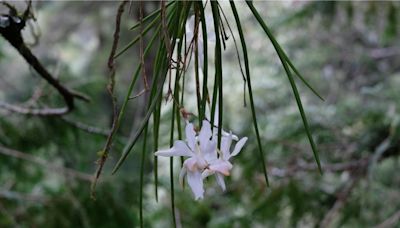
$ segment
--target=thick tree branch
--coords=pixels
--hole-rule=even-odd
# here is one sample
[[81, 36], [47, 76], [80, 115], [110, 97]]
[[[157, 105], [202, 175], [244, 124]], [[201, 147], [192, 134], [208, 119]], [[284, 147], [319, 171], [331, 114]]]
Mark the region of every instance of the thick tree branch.
[[15, 9], [9, 5], [5, 5], [10, 8], [10, 14], [0, 16], [0, 33], [19, 53], [32, 68], [45, 80], [56, 89], [63, 98], [66, 104], [66, 107], [60, 108], [54, 108], [32, 109], [17, 106], [1, 102], [0, 107], [7, 109], [10, 111], [23, 114], [44, 116], [57, 115], [62, 115], [67, 113], [74, 109], [74, 100], [77, 99], [89, 101], [89, 98], [84, 95], [71, 90], [62, 85], [56, 78], [51, 75], [38, 59], [25, 44], [22, 36], [21, 31], [25, 26], [29, 15], [30, 3], [27, 10], [24, 13], [22, 17], [15, 15]]

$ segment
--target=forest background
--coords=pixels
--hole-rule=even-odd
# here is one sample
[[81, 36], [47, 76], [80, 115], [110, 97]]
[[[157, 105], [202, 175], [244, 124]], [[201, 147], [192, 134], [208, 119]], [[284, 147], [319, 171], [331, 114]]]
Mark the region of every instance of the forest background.
[[[251, 125], [252, 119], [249, 107], [243, 104], [243, 82], [238, 65], [233, 38], [227, 39], [223, 65], [226, 91], [224, 95], [224, 126], [239, 135], [249, 137], [248, 143], [235, 159], [235, 167], [227, 181], [227, 192], [222, 192], [213, 181], [208, 181], [205, 200], [195, 201], [188, 188], [175, 187], [176, 226], [189, 227], [328, 227], [369, 227], [377, 225], [384, 227], [396, 227], [400, 219], [400, 176], [395, 174], [399, 168], [400, 126], [400, 23], [400, 4], [396, 2], [307, 2], [298, 1], [277, 2], [254, 2], [282, 46], [310, 84], [321, 94], [325, 101], [320, 100], [299, 82], [299, 89], [324, 170], [323, 176], [318, 171], [288, 81], [271, 44], [244, 3], [237, 3], [250, 53], [254, 99], [271, 186], [266, 186], [256, 153], [257, 145]], [[57, 117], [42, 117], [20, 114], [0, 108], [0, 227], [133, 227], [139, 225], [139, 193], [141, 158], [138, 149], [129, 156], [117, 174], [111, 175], [111, 170], [128, 138], [134, 134], [145, 113], [144, 107], [149, 97], [146, 93], [130, 102], [125, 119], [96, 189], [96, 201], [90, 197], [90, 185], [100, 150], [104, 145], [112, 118], [112, 104], [106, 89], [108, 78], [107, 60], [113, 40], [118, 2], [38, 1], [33, 3], [33, 10], [36, 20], [23, 30], [25, 41], [47, 69], [68, 87], [86, 94], [92, 99], [89, 103], [79, 102], [71, 113]], [[0, 38], [0, 101], [29, 107], [63, 103], [56, 92], [36, 74], [6, 39]], [[159, 202], [154, 199], [153, 151], [149, 150], [145, 159], [144, 221], [147, 227], [167, 227], [172, 226], [168, 160], [159, 159]], [[131, 77], [139, 62], [139, 47], [135, 46], [118, 59], [116, 91], [118, 101], [122, 101]], [[128, 44], [139, 32], [128, 29], [138, 22], [139, 6], [134, 2], [121, 18], [120, 44]], [[167, 135], [171, 116], [165, 111], [160, 129], [160, 136]], [[144, 14], [149, 14], [160, 7], [159, 2], [144, 2]], [[11, 2], [22, 12], [26, 6], [25, 2]], [[160, 137], [160, 147], [168, 147], [168, 137]], [[195, 88], [187, 87], [188, 97], [195, 97]], [[150, 71], [153, 52], [146, 60]], [[144, 85], [140, 81], [135, 89], [138, 93]], [[2, 5], [0, 13], [8, 13], [8, 8]], [[171, 108], [171, 104], [164, 103], [166, 111]], [[227, 11], [226, 16], [232, 20], [233, 16]], [[220, 3], [224, 10], [228, 3]]]

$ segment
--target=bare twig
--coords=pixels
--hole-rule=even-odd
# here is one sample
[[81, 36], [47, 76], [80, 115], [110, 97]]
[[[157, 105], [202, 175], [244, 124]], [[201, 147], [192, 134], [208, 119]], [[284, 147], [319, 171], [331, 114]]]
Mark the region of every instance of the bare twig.
[[70, 187], [71, 186], [66, 186], [66, 195], [67, 199], [71, 202], [74, 208], [79, 212], [83, 226], [84, 228], [88, 228], [92, 227], [90, 224], [90, 220], [86, 210], [85, 209], [85, 208], [79, 200], [72, 191]]
[[124, 7], [128, 1], [122, 1], [118, 9], [116, 17], [113, 45], [108, 59], [109, 79], [109, 83], [107, 87], [108, 92], [112, 100], [113, 112], [113, 117], [112, 126], [110, 131], [108, 135], [106, 143], [101, 154], [101, 156], [97, 162], [98, 166], [92, 181], [91, 190], [91, 197], [95, 200], [95, 190], [97, 182], [101, 174], [104, 165], [108, 157], [109, 151], [110, 151], [113, 139], [118, 127], [118, 113], [117, 100], [114, 94], [115, 76], [116, 71], [114, 58], [118, 45], [120, 29], [121, 19], [122, 15], [124, 11]]
[[391, 135], [390, 135], [382, 141], [376, 148], [372, 156], [371, 155], [370, 164], [368, 170], [368, 175], [371, 180], [372, 177], [372, 171], [375, 166], [382, 157], [386, 151], [387, 151], [390, 146], [391, 142]]
[[22, 17], [15, 16], [15, 8], [6, 4], [10, 10], [10, 15], [3, 15], [1, 19], [6, 26], [0, 26], [0, 33], [20, 54], [33, 69], [45, 80], [56, 89], [63, 98], [66, 104], [66, 107], [60, 108], [50, 108], [38, 109], [26, 108], [1, 102], [0, 107], [15, 112], [22, 114], [43, 116], [58, 115], [62, 115], [67, 113], [74, 109], [74, 100], [77, 99], [89, 101], [89, 98], [84, 95], [71, 90], [62, 85], [57, 79], [52, 76], [31, 51], [24, 42], [21, 31], [26, 25], [26, 20], [30, 18], [30, 13], [31, 3], [28, 3], [28, 7]]
[[[239, 66], [241, 73], [243, 81], [243, 89], [244, 105], [246, 108], [246, 79], [242, 65], [240, 54], [237, 43], [235, 37], [231, 28], [228, 20], [220, 4], [218, 4], [220, 11], [221, 11], [225, 21], [232, 36], [234, 43], [235, 48], [238, 61]], [[221, 27], [224, 28], [223, 25], [222, 18], [221, 21]]]
[[168, 54], [169, 58], [167, 59], [170, 60], [172, 55], [172, 48], [170, 42], [170, 38], [168, 32], [168, 28], [166, 14], [166, 7], [165, 0], [161, 0], [161, 12], [160, 10], [161, 16], [162, 30], [165, 44]]
[[29, 201], [39, 203], [46, 203], [48, 200], [49, 199], [45, 197], [40, 195], [25, 194], [18, 192], [6, 190], [0, 190], [0, 198], [10, 199], [22, 201], [24, 202]]
[[144, 50], [143, 37], [144, 36], [143, 31], [143, 1], [140, 1], [139, 6], [139, 11], [140, 29], [140, 41], [139, 39], [140, 45], [140, 59], [142, 67], [142, 73], [144, 84], [144, 90], [146, 91], [149, 89], [145, 66], [144, 54]]
[[18, 223], [17, 222], [16, 217], [15, 219], [14, 215], [9, 212], [8, 211], [1, 203], [0, 201], [0, 211], [2, 215], [3, 213], [4, 217], [2, 218], [8, 218], [8, 219], [13, 226], [16, 227], [20, 227]]
[[52, 116], [63, 115], [67, 113], [71, 110], [67, 107], [57, 108], [42, 108], [44, 109], [31, 108], [23, 107], [15, 105], [0, 101], [0, 108], [2, 108], [8, 111], [26, 115], [45, 116]]
[[166, 16], [166, 9], [165, 0], [161, 0], [161, 10], [160, 12], [161, 16], [162, 32], [164, 41], [168, 56], [168, 63], [171, 64], [167, 67], [169, 68], [168, 73], [169, 82], [168, 83], [168, 90], [166, 98], [167, 100], [172, 93], [171, 81], [172, 81], [171, 69], [172, 60], [171, 62], [173, 51], [170, 42], [170, 38], [168, 32], [168, 28]]
[[[37, 103], [42, 96], [44, 96], [44, 91], [46, 87], [47, 83], [43, 81], [36, 87], [31, 96], [23, 105], [25, 107], [32, 107], [37, 104]], [[58, 61], [55, 69], [52, 73], [53, 76], [58, 79], [59, 78], [60, 66], [60, 61]], [[45, 95], [48, 95], [49, 97], [50, 93], [49, 93]], [[33, 68], [29, 68], [30, 70]]]
[[61, 119], [65, 122], [74, 127], [84, 131], [91, 134], [96, 134], [104, 136], [108, 136], [108, 135], [110, 131], [105, 129], [103, 129], [93, 126], [77, 121], [72, 120], [64, 116], [62, 116]]
[[396, 47], [387, 47], [385, 48], [376, 48], [369, 51], [368, 55], [373, 58], [378, 59], [392, 57], [398, 55], [400, 55], [400, 48]]
[[13, 157], [16, 158], [34, 163], [40, 166], [58, 173], [63, 173], [69, 176], [85, 181], [90, 181], [92, 177], [88, 174], [68, 168], [53, 165], [51, 162], [45, 160], [32, 155], [8, 148], [5, 147], [0, 145], [0, 154]]
[[341, 189], [337, 195], [337, 199], [334, 204], [333, 206], [324, 217], [319, 226], [320, 227], [331, 227], [332, 224], [334, 220], [337, 216], [340, 211], [344, 206], [346, 204], [347, 200], [350, 196], [352, 191], [356, 185], [356, 184], [361, 177], [362, 176], [353, 176], [350, 181], [346, 183], [344, 187]]
[[[365, 157], [367, 158], [362, 158], [360, 159], [347, 162], [340, 163], [336, 163], [324, 164], [323, 169], [324, 172], [336, 172], [351, 171], [351, 172], [360, 170], [368, 165], [370, 160], [369, 157]], [[314, 171], [318, 169], [317, 165], [314, 163], [297, 162], [296, 164], [286, 169], [277, 168], [275, 167], [270, 169], [270, 171], [271, 175], [279, 177], [290, 177], [300, 172]]]
[[140, 91], [140, 92], [135, 95], [131, 97], [129, 97], [129, 100], [132, 100], [137, 98], [145, 94], [148, 90], [145, 88], [144, 89]]
[[146, 71], [144, 55], [144, 50], [143, 35], [144, 37], [143, 30], [143, 1], [140, 1], [139, 4], [139, 17], [140, 25], [139, 48], [139, 54], [141, 66], [142, 76], [144, 85], [144, 89], [139, 92], [138, 94], [131, 97], [128, 99], [135, 99], [141, 96], [146, 93], [149, 89], [148, 81]]
[[[352, 178], [342, 189], [339, 193], [336, 201], [332, 207], [324, 217], [320, 224], [320, 227], [331, 227], [335, 218], [339, 215], [340, 210], [344, 207], [347, 202], [347, 200], [350, 196], [352, 191], [356, 185], [356, 184], [360, 179], [365, 177], [371, 169], [377, 162], [382, 160], [383, 155], [387, 152], [390, 147], [390, 142], [391, 136], [386, 138], [376, 146], [374, 153], [365, 159], [361, 160], [360, 161], [356, 169], [351, 169], [351, 174]], [[400, 215], [395, 214], [393, 218], [394, 222], [398, 221], [400, 219]], [[388, 220], [390, 221], [386, 222], [390, 225], [392, 221]]]
[[400, 218], [400, 210], [399, 210], [396, 212], [391, 216], [384, 221], [380, 224], [374, 227], [377, 228], [388, 228], [395, 227], [397, 223], [398, 224], [399, 224]]
[[24, 106], [27, 107], [31, 107], [35, 105], [42, 96], [43, 95], [43, 91], [45, 87], [45, 83], [44, 82], [42, 83], [36, 87], [31, 96], [25, 103]]

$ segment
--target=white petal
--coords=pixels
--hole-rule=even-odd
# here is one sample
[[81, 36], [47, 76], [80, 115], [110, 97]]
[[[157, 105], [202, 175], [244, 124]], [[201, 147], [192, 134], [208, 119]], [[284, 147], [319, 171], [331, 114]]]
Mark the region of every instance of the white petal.
[[190, 44], [193, 38], [194, 24], [195, 17], [193, 16], [191, 16], [186, 22], [185, 27], [186, 41], [187, 44]]
[[223, 136], [221, 140], [221, 148], [223, 159], [224, 160], [229, 160], [230, 156], [230, 149], [232, 141], [232, 134], [227, 135], [229, 136]]
[[212, 136], [211, 126], [209, 122], [205, 120], [203, 120], [202, 125], [202, 127], [200, 131], [199, 136], [200, 146], [202, 150], [206, 147]]
[[219, 160], [213, 164], [210, 165], [209, 168], [211, 170], [222, 174], [226, 176], [228, 176], [230, 175], [230, 171], [232, 168], [232, 164], [228, 161]]
[[222, 136], [226, 136], [224, 137], [231, 135], [233, 140], [238, 141], [239, 140], [238, 136], [235, 135], [230, 132], [231, 133], [229, 133], [222, 129]]
[[217, 155], [217, 151], [216, 148], [217, 142], [214, 140], [210, 141], [209, 142], [204, 150], [202, 150], [202, 154], [205, 161], [209, 163], [210, 163], [218, 159]]
[[247, 137], [243, 137], [242, 139], [237, 142], [233, 151], [231, 154], [231, 157], [235, 156], [239, 153], [246, 142], [248, 138]]
[[196, 164], [198, 169], [201, 170], [205, 169], [208, 165], [207, 161], [201, 156], [196, 156]]
[[160, 150], [156, 152], [155, 153], [156, 156], [162, 156], [166, 157], [177, 156], [185, 156], [189, 157], [193, 156], [193, 152], [189, 149], [185, 142], [181, 141], [182, 140], [179, 140], [175, 141], [174, 145], [172, 148], [165, 150]]
[[200, 68], [198, 69], [203, 70], [204, 68], [204, 53], [203, 49], [204, 49], [203, 45], [203, 41], [201, 40], [199, 40], [198, 43], [198, 58], [200, 62], [199, 65], [200, 63]]
[[182, 188], [184, 186], [183, 179], [186, 175], [187, 171], [186, 167], [184, 166], [183, 166], [180, 172], [179, 177], [179, 182]]
[[222, 174], [216, 173], [216, 179], [218, 184], [221, 188], [224, 192], [226, 189], [225, 183], [224, 180], [224, 176]]
[[191, 171], [187, 172], [187, 178], [188, 184], [190, 187], [195, 197], [195, 200], [202, 199], [204, 194], [203, 183], [202, 175], [201, 172], [189, 172]]
[[205, 169], [202, 173], [202, 178], [204, 179], [211, 175], [213, 175], [215, 172], [209, 169]]
[[210, 15], [208, 15], [204, 18], [206, 19], [207, 31], [207, 37], [208, 41], [215, 42], [216, 38], [215, 37], [215, 32], [214, 28], [213, 17]]
[[192, 172], [197, 171], [195, 170], [199, 170], [198, 169], [197, 159], [194, 157], [192, 157], [184, 161], [183, 166], [187, 168], [187, 170], [191, 171]]
[[195, 151], [196, 148], [195, 147], [196, 141], [194, 128], [193, 124], [189, 123], [186, 126], [185, 131], [186, 135], [186, 139], [189, 147], [192, 151]]

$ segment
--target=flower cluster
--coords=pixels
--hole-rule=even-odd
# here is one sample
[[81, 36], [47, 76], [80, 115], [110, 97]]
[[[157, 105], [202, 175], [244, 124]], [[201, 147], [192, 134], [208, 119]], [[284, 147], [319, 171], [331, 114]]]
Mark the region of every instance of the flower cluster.
[[[196, 200], [202, 199], [204, 194], [203, 179], [211, 175], [215, 174], [218, 185], [225, 191], [225, 187], [224, 176], [229, 176], [231, 168], [233, 167], [229, 160], [240, 152], [247, 140], [247, 136], [238, 141], [232, 152], [230, 148], [233, 140], [237, 141], [238, 137], [231, 133], [223, 132], [221, 142], [220, 151], [217, 147], [217, 134], [212, 132], [210, 122], [203, 120], [201, 129], [197, 135], [192, 123], [188, 123], [185, 129], [186, 141], [181, 140], [177, 140], [171, 149], [157, 151], [154, 155], [167, 157], [176, 156], [181, 156], [188, 157], [184, 162], [179, 177], [180, 183], [183, 183], [183, 179], [186, 175], [188, 185], [190, 186]], [[214, 132], [218, 132], [215, 129]]]

